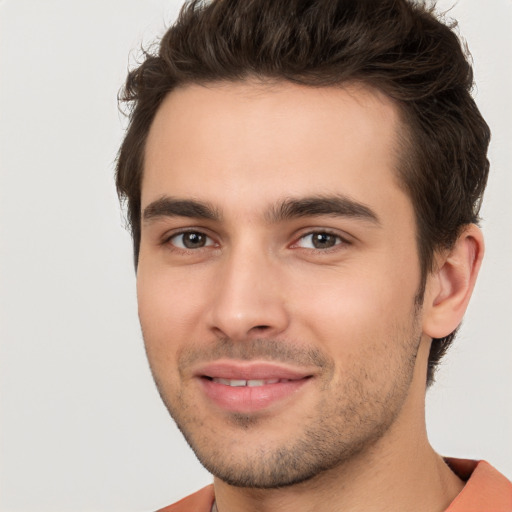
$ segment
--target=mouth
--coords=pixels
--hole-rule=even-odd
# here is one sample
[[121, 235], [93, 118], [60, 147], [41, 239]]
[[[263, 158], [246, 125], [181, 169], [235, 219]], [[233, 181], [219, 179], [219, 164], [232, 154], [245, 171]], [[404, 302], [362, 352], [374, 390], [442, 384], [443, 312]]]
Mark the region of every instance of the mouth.
[[224, 361], [210, 364], [200, 369], [196, 374], [200, 382], [205, 398], [212, 404], [225, 411], [248, 414], [284, 404], [284, 402], [289, 401], [315, 376], [307, 371], [303, 371], [277, 364], [264, 362], [256, 363]]
[[275, 384], [287, 382], [292, 382], [292, 379], [271, 379], [267, 380], [257, 379], [246, 380], [240, 379], [227, 379], [215, 377], [211, 378], [209, 377], [205, 377], [213, 382], [224, 385], [234, 387], [258, 387]]

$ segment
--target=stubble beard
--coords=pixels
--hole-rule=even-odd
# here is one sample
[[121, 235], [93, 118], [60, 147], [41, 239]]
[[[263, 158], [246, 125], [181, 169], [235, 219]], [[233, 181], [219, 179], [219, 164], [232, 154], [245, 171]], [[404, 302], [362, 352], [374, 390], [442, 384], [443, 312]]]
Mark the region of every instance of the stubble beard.
[[[307, 422], [297, 426], [294, 437], [268, 449], [265, 442], [256, 447], [248, 445], [246, 450], [242, 449], [244, 433], [253, 433], [261, 429], [261, 436], [265, 435], [265, 418], [254, 415], [232, 413], [229, 418], [229, 432], [238, 432], [238, 440], [228, 441], [224, 432], [217, 432], [201, 414], [196, 405], [190, 402], [183, 390], [173, 396], [166, 391], [166, 387], [153, 372], [160, 395], [173, 419], [203, 466], [216, 477], [233, 486], [248, 488], [273, 489], [299, 484], [327, 471], [342, 466], [373, 447], [388, 431], [399, 414], [404, 403], [412, 380], [421, 334], [417, 325], [418, 309], [412, 327], [397, 329], [397, 337], [376, 350], [381, 353], [375, 356], [376, 346], [370, 346], [367, 354], [359, 354], [356, 361], [350, 361], [344, 366], [353, 372], [342, 380], [339, 388], [333, 389], [334, 362], [317, 350], [302, 350], [271, 340], [256, 340], [242, 344], [233, 343], [229, 340], [221, 340], [209, 353], [212, 360], [219, 355], [248, 360], [257, 356], [273, 360], [301, 363], [313, 361], [322, 368], [324, 395]], [[392, 368], [389, 376], [392, 384], [379, 378], [380, 368]], [[363, 361], [377, 360], [381, 359], [378, 368], [368, 368]], [[202, 358], [197, 351], [188, 353], [184, 359]], [[401, 346], [398, 361], [392, 358], [397, 343]]]

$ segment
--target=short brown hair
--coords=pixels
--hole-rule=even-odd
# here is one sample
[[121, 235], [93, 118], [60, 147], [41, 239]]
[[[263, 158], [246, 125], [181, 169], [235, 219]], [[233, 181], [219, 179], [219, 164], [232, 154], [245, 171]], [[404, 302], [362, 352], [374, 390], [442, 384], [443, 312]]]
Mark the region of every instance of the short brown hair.
[[[176, 23], [165, 34], [156, 52], [145, 52], [145, 60], [128, 75], [120, 100], [130, 106], [130, 123], [117, 158], [116, 179], [118, 194], [127, 204], [127, 214], [133, 238], [136, 266], [140, 244], [141, 194], [145, 142], [153, 119], [165, 96], [177, 86], [254, 78], [287, 81], [315, 87], [336, 86], [349, 82], [361, 82], [382, 91], [398, 105], [404, 124], [402, 160], [397, 170], [402, 185], [412, 200], [417, 224], [417, 244], [422, 273], [421, 300], [427, 275], [433, 268], [433, 255], [436, 250], [451, 247], [466, 224], [478, 222], [479, 209], [489, 170], [487, 155], [490, 132], [471, 95], [473, 73], [467, 55], [452, 27], [436, 18], [433, 5], [405, 0], [192, 0], [185, 4]], [[432, 382], [436, 367], [455, 336], [455, 332], [444, 338], [433, 340], [428, 366], [428, 384]]]

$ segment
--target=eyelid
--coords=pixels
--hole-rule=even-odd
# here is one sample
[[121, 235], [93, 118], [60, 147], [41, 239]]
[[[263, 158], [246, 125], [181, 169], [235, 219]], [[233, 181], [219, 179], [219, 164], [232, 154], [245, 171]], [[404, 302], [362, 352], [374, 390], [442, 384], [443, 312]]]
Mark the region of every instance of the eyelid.
[[[188, 227], [176, 229], [166, 233], [162, 238], [160, 244], [165, 246], [166, 245], [171, 245], [175, 250], [182, 251], [196, 251], [210, 247], [218, 245], [213, 236], [212, 236], [203, 228]], [[172, 240], [178, 237], [188, 233], [196, 233], [202, 235], [208, 239], [206, 245], [204, 246], [193, 249], [192, 248], [180, 247], [173, 243]]]
[[[336, 250], [342, 248], [338, 246], [344, 246], [352, 244], [351, 237], [347, 235], [333, 229], [327, 228], [309, 228], [303, 231], [294, 237], [294, 241], [291, 245], [292, 248], [296, 248], [314, 251], [324, 252], [328, 252], [330, 250]], [[326, 234], [337, 238], [338, 240], [334, 246], [322, 249], [314, 248], [300, 247], [299, 242], [309, 236], [315, 235], [316, 234]]]

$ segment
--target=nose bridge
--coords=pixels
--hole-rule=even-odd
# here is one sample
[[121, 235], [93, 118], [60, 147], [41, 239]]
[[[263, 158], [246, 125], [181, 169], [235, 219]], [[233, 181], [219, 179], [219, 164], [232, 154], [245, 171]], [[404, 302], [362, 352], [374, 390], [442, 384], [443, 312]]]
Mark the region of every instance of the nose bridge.
[[247, 240], [232, 246], [223, 257], [216, 283], [216, 289], [213, 294], [211, 322], [213, 329], [234, 340], [239, 340], [256, 335], [274, 335], [284, 330], [288, 324], [288, 319], [282, 290], [278, 261], [263, 245]]

